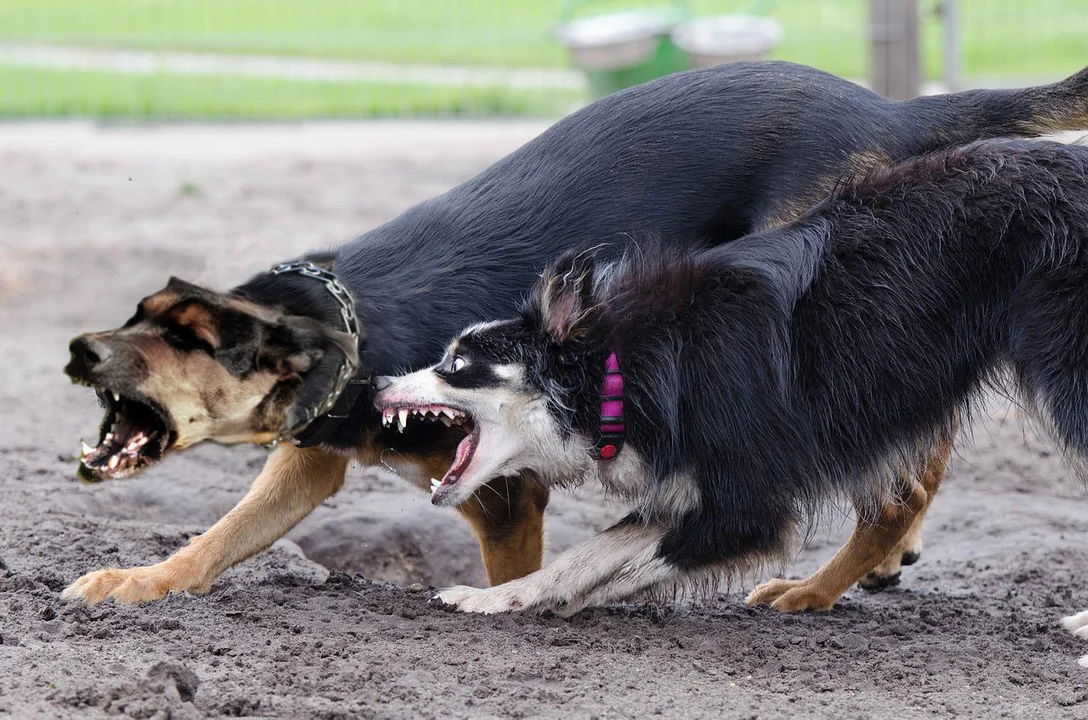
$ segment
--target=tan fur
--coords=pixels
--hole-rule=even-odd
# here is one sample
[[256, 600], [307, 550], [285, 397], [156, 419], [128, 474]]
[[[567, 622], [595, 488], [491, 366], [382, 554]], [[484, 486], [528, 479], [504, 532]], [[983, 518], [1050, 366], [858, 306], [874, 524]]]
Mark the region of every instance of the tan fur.
[[749, 605], [769, 605], [786, 613], [810, 610], [823, 611], [830, 610], [844, 592], [896, 552], [896, 564], [901, 563], [901, 549], [912, 532], [920, 539], [921, 522], [943, 479], [952, 444], [950, 439], [945, 439], [931, 456], [919, 482], [909, 475], [903, 475], [895, 501], [886, 501], [876, 519], [866, 519], [866, 514], [859, 511], [859, 521], [847, 543], [813, 575], [801, 580], [774, 579], [760, 585], [746, 598]]
[[[480, 545], [482, 559], [490, 584], [495, 585], [530, 574], [541, 568], [544, 551], [544, 514], [549, 498], [549, 489], [527, 477], [496, 479], [482, 487], [467, 501], [456, 508], [471, 528]], [[441, 477], [453, 461], [455, 442], [448, 447], [441, 444], [410, 455], [392, 453], [375, 443], [360, 449], [356, 455], [363, 464], [385, 466], [393, 469], [402, 477], [426, 492], [430, 493], [430, 478]]]
[[221, 339], [218, 334], [214, 320], [208, 308], [199, 304], [191, 303], [172, 313], [174, 320], [181, 325], [190, 329], [212, 347], [218, 349], [221, 345]]
[[544, 512], [549, 499], [549, 489], [525, 477], [508, 479], [497, 479], [482, 487], [470, 501], [459, 506], [457, 510], [470, 525], [480, 544], [482, 558], [490, 585], [496, 585], [525, 576], [540, 569], [543, 561], [544, 545]]
[[174, 448], [179, 450], [210, 437], [221, 443], [268, 442], [275, 438], [278, 422], [266, 422], [254, 427], [254, 415], [262, 400], [281, 378], [270, 372], [254, 372], [241, 379], [233, 376], [212, 357], [203, 353], [180, 354], [159, 338], [149, 338], [141, 343], [138, 351], [153, 371], [136, 386], [140, 392], [168, 409], [175, 424], [178, 437]]
[[164, 561], [150, 566], [125, 569], [105, 569], [85, 575], [67, 588], [62, 595], [67, 599], [80, 599], [90, 605], [109, 599], [124, 603], [139, 603], [158, 599], [172, 592], [205, 593], [216, 578], [229, 567], [265, 549], [284, 535], [322, 502], [341, 488], [347, 468], [348, 457], [281, 445], [274, 452], [242, 501], [205, 533], [191, 539], [189, 544]]
[[[349, 457], [285, 444], [277, 447], [245, 497], [207, 532], [190, 540], [189, 544], [164, 561], [147, 567], [97, 570], [80, 578], [65, 590], [62, 597], [94, 604], [110, 599], [123, 603], [140, 603], [159, 599], [172, 592], [205, 593], [223, 571], [272, 545], [342, 486]], [[547, 502], [548, 490], [532, 482], [514, 483], [516, 492], [502, 486], [482, 488], [479, 499], [459, 509], [479, 539], [490, 583], [497, 584], [526, 575], [540, 568], [543, 554], [543, 512]], [[448, 458], [434, 457], [420, 466], [414, 477], [432, 476], [448, 467]], [[373, 457], [374, 447], [364, 450], [363, 456]]]

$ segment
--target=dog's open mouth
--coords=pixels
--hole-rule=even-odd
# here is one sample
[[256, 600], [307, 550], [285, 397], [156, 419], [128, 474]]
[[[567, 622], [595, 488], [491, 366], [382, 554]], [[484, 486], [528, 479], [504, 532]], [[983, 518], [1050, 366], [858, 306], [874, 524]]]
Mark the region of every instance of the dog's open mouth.
[[382, 424], [386, 427], [394, 428], [402, 432], [408, 428], [410, 422], [440, 422], [448, 427], [459, 428], [465, 432], [465, 436], [458, 444], [454, 461], [441, 479], [431, 478], [431, 491], [433, 496], [442, 489], [456, 484], [471, 462], [479, 443], [480, 433], [468, 412], [460, 409], [442, 405], [408, 406], [387, 407], [382, 410]]
[[171, 428], [164, 413], [149, 401], [109, 390], [97, 389], [96, 393], [105, 410], [98, 445], [92, 448], [83, 441], [79, 474], [84, 481], [94, 482], [131, 476], [159, 460], [176, 440], [177, 435]]

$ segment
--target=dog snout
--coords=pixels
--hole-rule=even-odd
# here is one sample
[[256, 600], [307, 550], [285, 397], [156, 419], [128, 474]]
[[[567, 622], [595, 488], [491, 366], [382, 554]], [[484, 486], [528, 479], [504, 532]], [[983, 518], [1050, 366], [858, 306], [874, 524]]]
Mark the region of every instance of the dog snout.
[[389, 388], [393, 383], [393, 378], [386, 376], [376, 376], [373, 380], [373, 385], [375, 392], [381, 392]]
[[65, 370], [66, 374], [75, 378], [88, 379], [97, 370], [101, 369], [112, 358], [112, 352], [108, 345], [100, 340], [86, 335], [82, 335], [74, 339], [69, 345], [70, 355], [70, 361]]

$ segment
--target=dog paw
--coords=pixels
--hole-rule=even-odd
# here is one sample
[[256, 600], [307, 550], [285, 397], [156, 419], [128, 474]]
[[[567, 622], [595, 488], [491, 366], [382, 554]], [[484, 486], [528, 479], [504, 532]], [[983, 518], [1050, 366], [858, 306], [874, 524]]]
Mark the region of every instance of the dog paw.
[[832, 609], [838, 597], [829, 597], [821, 590], [812, 586], [807, 579], [799, 580], [773, 579], [758, 586], [748, 595], [746, 602], [750, 605], [768, 605], [783, 612], [826, 611]]
[[1064, 617], [1061, 621], [1062, 626], [1068, 631], [1079, 638], [1088, 639], [1088, 610]]
[[465, 586], [454, 586], [441, 591], [433, 599], [456, 607], [457, 611], [474, 613], [491, 614], [521, 610], [525, 605], [517, 596], [514, 591], [501, 585], [490, 588], [481, 589]]
[[72, 601], [80, 601], [88, 605], [94, 605], [110, 599], [123, 604], [136, 604], [158, 600], [172, 592], [203, 592], [207, 590], [196, 583], [187, 582], [177, 573], [160, 564], [149, 566], [124, 569], [112, 568], [97, 571], [84, 575], [66, 588], [62, 593], [62, 599]]
[[863, 589], [872, 592], [876, 592], [899, 585], [901, 578], [901, 572], [898, 570], [891, 574], [884, 574], [878, 569], [869, 572], [858, 581], [858, 586]]

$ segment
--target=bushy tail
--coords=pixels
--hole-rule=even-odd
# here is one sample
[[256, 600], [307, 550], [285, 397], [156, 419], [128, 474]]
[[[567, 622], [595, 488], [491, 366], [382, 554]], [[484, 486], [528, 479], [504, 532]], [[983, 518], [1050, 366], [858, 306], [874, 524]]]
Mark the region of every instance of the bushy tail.
[[[1048, 280], [1026, 291], [1018, 298], [1010, 317], [1010, 358], [1020, 392], [1028, 407], [1064, 450], [1067, 459], [1084, 480], [1088, 482], [1088, 296], [1084, 268]], [[1082, 231], [1082, 241], [1088, 230], [1086, 226]], [[1088, 211], [1083, 217], [1088, 222]]]
[[1088, 67], [1057, 83], [1013, 90], [974, 90], [951, 94], [917, 98], [907, 102], [916, 114], [908, 112], [919, 122], [936, 129], [927, 139], [930, 145], [937, 147], [996, 137], [1029, 137], [1064, 131], [1088, 130]]

